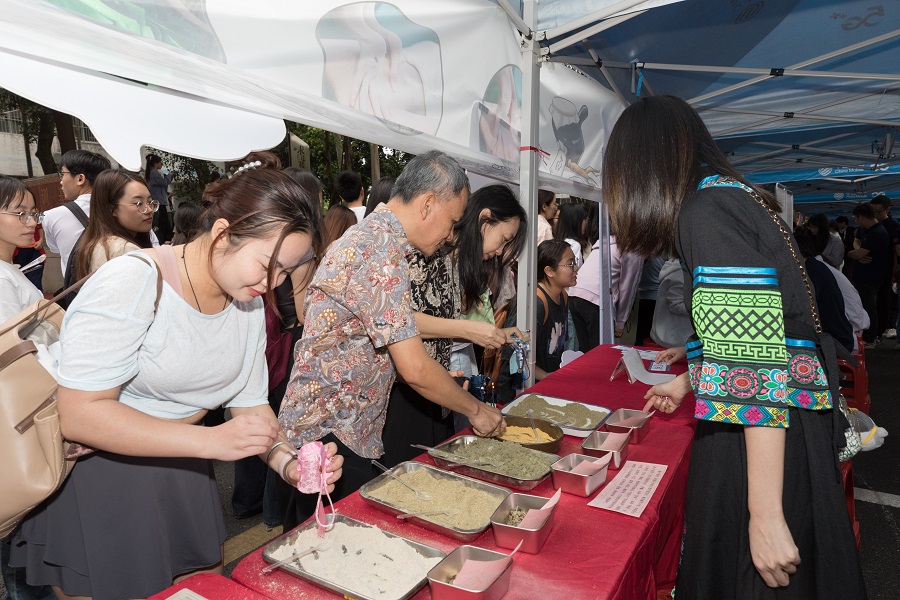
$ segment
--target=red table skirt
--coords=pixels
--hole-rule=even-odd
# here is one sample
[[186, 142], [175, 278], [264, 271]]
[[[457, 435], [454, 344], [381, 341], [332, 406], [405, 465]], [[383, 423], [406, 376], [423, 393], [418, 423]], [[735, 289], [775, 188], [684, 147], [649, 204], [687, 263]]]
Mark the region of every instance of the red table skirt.
[[[680, 550], [687, 473], [693, 432], [691, 410], [686, 406], [675, 416], [658, 414], [647, 424], [649, 428], [642, 442], [629, 448], [629, 460], [668, 465], [666, 472], [643, 514], [636, 518], [587, 506], [590, 499], [564, 494], [560, 500], [554, 529], [538, 555], [520, 553], [516, 556], [511, 586], [504, 600], [565, 599], [655, 599], [657, 587], [673, 585], [675, 579]], [[602, 345], [528, 390], [612, 408], [643, 408], [643, 394], [650, 388], [640, 383], [628, 384], [624, 378], [609, 383], [609, 376], [621, 352]], [[277, 600], [317, 598], [335, 598], [333, 594], [284, 572], [261, 575], [264, 565], [261, 548], [242, 560], [231, 575], [236, 581], [266, 597]], [[340, 513], [448, 552], [461, 545], [458, 541], [402, 521], [366, 505], [357, 493], [335, 504]], [[566, 436], [559, 451], [560, 456], [579, 451], [582, 439]], [[471, 545], [497, 550], [491, 529], [489, 529]], [[549, 479], [528, 493], [548, 497], [555, 492]], [[413, 597], [418, 600], [431, 598], [430, 590], [426, 587]], [[619, 471], [610, 471], [608, 479], [612, 479]], [[686, 370], [682, 364], [675, 373]], [[419, 460], [431, 462], [426, 455]]]

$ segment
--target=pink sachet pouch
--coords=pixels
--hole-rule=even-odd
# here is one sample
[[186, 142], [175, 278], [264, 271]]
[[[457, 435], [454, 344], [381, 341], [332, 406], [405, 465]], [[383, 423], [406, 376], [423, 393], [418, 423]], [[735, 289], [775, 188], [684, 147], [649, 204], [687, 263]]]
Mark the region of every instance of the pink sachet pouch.
[[[325, 447], [319, 440], [304, 445], [298, 450], [297, 470], [299, 477], [297, 488], [300, 492], [310, 494], [317, 493], [318, 495], [315, 513], [319, 537], [323, 537], [325, 532], [329, 531], [333, 525], [334, 506], [327, 491], [327, 481], [328, 475], [325, 469], [330, 463], [332, 459], [327, 457]], [[331, 508], [332, 518], [328, 520], [322, 500], [323, 493], [325, 495]]]

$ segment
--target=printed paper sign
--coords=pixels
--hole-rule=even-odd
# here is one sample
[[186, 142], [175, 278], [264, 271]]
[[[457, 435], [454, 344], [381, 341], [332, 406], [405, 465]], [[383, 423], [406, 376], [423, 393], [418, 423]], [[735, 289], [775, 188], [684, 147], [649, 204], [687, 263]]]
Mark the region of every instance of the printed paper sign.
[[667, 465], [628, 461], [612, 481], [587, 505], [636, 517], [641, 515], [659, 484], [667, 468]]

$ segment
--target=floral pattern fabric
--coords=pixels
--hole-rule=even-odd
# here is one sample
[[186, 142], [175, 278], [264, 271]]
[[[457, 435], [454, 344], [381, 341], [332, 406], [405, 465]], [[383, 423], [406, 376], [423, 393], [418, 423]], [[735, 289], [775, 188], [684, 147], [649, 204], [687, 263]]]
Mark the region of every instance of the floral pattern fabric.
[[386, 205], [381, 205], [368, 218], [350, 230], [330, 248], [309, 286], [307, 295], [304, 334], [295, 347], [295, 361], [279, 420], [295, 447], [321, 438], [332, 432], [355, 453], [366, 458], [377, 458], [383, 454], [382, 432], [390, 390], [397, 374], [386, 346], [418, 335], [411, 303], [409, 257], [413, 252], [400, 223]]
[[[459, 319], [461, 310], [461, 293], [458, 272], [450, 256], [443, 249], [430, 258], [415, 249], [409, 257], [410, 288], [412, 309], [431, 316], [450, 319]], [[453, 340], [449, 338], [422, 339], [428, 354], [449, 371], [453, 344]]]

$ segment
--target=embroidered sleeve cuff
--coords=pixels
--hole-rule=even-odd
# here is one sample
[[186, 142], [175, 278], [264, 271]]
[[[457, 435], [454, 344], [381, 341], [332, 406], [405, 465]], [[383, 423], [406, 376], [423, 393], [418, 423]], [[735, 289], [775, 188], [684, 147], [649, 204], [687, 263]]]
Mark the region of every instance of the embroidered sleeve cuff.
[[760, 405], [733, 403], [702, 399], [697, 399], [695, 407], [695, 418], [705, 420], [740, 425], [777, 427], [784, 428], [789, 427], [789, 419], [788, 410]]

